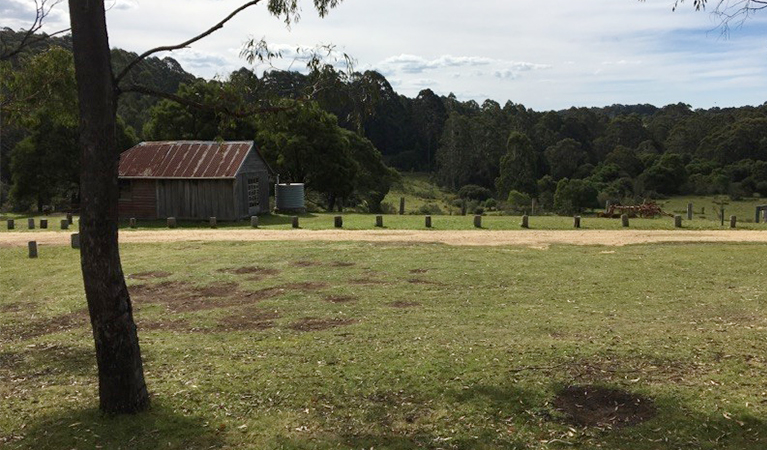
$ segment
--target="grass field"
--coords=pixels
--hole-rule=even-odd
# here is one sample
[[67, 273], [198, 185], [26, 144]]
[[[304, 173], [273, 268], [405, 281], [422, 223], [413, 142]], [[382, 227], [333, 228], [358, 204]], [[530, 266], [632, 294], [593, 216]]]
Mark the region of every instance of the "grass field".
[[[14, 449], [175, 449], [200, 448], [293, 449], [561, 449], [767, 449], [767, 331], [764, 257], [767, 245], [698, 244], [607, 247], [555, 246], [546, 251], [513, 247], [474, 248], [427, 245], [352, 243], [184, 243], [123, 246], [122, 258], [134, 302], [153, 408], [146, 414], [115, 418], [97, 412], [95, 362], [76, 253], [67, 247], [48, 247], [37, 261], [26, 258], [25, 248], [0, 248], [0, 398], [0, 447]], [[602, 395], [581, 398], [583, 391]]]

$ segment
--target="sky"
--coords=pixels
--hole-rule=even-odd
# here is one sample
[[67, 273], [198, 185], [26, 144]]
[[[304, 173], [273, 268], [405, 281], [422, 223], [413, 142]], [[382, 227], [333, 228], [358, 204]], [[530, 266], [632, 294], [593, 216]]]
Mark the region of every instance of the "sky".
[[[502, 104], [509, 100], [540, 111], [581, 106], [648, 103], [658, 106], [681, 102], [699, 108], [759, 105], [767, 101], [767, 11], [756, 14], [723, 37], [718, 18], [707, 12], [695, 12], [690, 0], [672, 12], [673, 0], [471, 0], [344, 0], [324, 18], [319, 18], [310, 1], [303, 0], [300, 21], [287, 27], [284, 21], [268, 14], [264, 3], [243, 11], [222, 29], [187, 49], [164, 54], [178, 60], [187, 71], [204, 78], [225, 77], [232, 71], [244, 66], [260, 72], [269, 67], [249, 65], [239, 54], [247, 39], [265, 39], [271, 48], [283, 50], [283, 59], [273, 63], [275, 67], [299, 69], [305, 67], [295, 50], [330, 45], [354, 58], [356, 70], [377, 70], [385, 76], [398, 93], [414, 98], [425, 87], [440, 95], [454, 94], [460, 101], [492, 99]], [[178, 44], [208, 28], [242, 3], [238, 0], [107, 0], [110, 45], [139, 53], [159, 45]], [[1, 0], [0, 25], [16, 29], [28, 26], [33, 17], [33, 0]], [[49, 33], [69, 26], [65, 0], [55, 7], [44, 28]]]

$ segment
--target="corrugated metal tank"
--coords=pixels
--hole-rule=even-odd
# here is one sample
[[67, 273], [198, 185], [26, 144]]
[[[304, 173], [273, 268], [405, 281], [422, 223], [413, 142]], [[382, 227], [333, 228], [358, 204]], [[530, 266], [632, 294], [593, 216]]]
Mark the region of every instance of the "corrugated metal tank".
[[279, 211], [305, 211], [304, 183], [291, 183], [289, 184], [275, 184], [275, 197], [276, 209]]

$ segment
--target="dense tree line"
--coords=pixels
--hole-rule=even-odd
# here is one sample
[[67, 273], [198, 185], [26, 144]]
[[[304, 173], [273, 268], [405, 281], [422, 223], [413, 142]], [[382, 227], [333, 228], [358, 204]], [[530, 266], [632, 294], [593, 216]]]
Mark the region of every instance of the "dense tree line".
[[[328, 66], [311, 74], [273, 70], [259, 76], [244, 67], [222, 80], [202, 80], [186, 72], [174, 59], [167, 57], [145, 59], [131, 77], [154, 90], [170, 95], [164, 100], [134, 92], [124, 94], [118, 110], [123, 147], [142, 139], [256, 139], [264, 153], [286, 180], [306, 182], [328, 209], [340, 202], [376, 212], [396, 175], [383, 162], [399, 170], [431, 172], [436, 182], [458, 193], [465, 186], [487, 189], [497, 201], [515, 206], [534, 198], [547, 210], [567, 213], [604, 204], [607, 200], [624, 203], [680, 194], [724, 194], [736, 198], [756, 194], [767, 196], [767, 106], [695, 110], [688, 105], [618, 105], [539, 112], [514, 103], [459, 101], [454, 95], [440, 96], [426, 88], [413, 99], [397, 94], [383, 75], [373, 71], [345, 75]], [[63, 162], [69, 144], [77, 142], [69, 37], [50, 39], [3, 65], [3, 105], [2, 180], [11, 187], [11, 199], [20, 207], [74, 197], [77, 168]], [[135, 55], [118, 49], [112, 51], [116, 72]], [[54, 165], [56, 174], [47, 175], [47, 168], [29, 176], [37, 166]], [[51, 146], [46, 140], [48, 134], [58, 135], [61, 145]], [[7, 29], [0, 34], [7, 41], [20, 35]], [[33, 177], [44, 177], [51, 182], [42, 184]], [[61, 154], [48, 155], [58, 147]], [[257, 114], [267, 109], [274, 114]], [[472, 188], [462, 192], [480, 192]]]

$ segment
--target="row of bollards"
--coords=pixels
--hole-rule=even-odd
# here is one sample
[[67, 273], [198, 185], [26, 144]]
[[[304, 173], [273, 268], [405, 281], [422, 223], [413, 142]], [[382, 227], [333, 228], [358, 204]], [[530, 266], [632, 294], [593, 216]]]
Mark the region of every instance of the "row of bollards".
[[[60, 222], [60, 228], [63, 230], [67, 230], [72, 223], [66, 219], [62, 219]], [[7, 219], [6, 224], [8, 230], [14, 230], [16, 227], [16, 223], [14, 219]], [[39, 229], [48, 229], [48, 219], [39, 219]], [[27, 221], [27, 228], [31, 230], [35, 229], [36, 227], [35, 219], [29, 218]]]
[[[28, 241], [28, 252], [29, 258], [38, 258], [38, 245], [37, 241]], [[73, 249], [80, 249], [80, 233], [73, 233], [70, 237], [70, 244]]]

